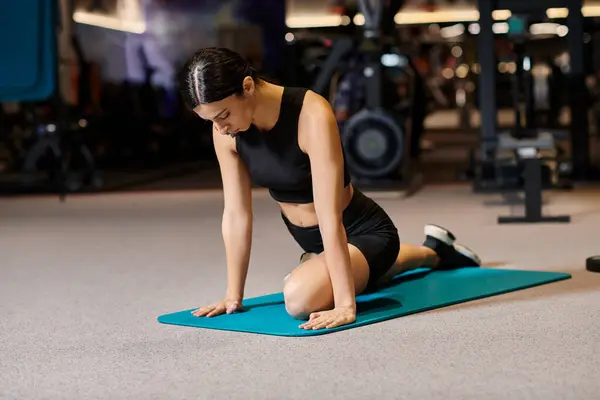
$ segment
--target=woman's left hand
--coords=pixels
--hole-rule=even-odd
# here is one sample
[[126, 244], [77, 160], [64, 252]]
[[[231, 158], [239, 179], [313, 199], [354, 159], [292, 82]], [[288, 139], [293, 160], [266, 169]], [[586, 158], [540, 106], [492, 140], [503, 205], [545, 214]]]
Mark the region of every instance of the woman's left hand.
[[356, 321], [356, 312], [354, 308], [346, 307], [337, 307], [333, 309], [325, 311], [311, 313], [308, 321], [300, 325], [300, 328], [308, 330], [316, 330], [325, 328], [328, 329], [333, 328], [352, 323]]

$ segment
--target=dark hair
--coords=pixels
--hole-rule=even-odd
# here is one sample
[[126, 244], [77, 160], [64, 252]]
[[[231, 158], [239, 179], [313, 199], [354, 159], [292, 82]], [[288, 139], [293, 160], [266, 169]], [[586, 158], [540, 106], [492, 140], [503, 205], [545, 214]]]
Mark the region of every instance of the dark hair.
[[257, 82], [257, 73], [251, 66], [249, 62], [236, 52], [226, 48], [208, 47], [199, 50], [188, 59], [181, 74], [180, 83], [181, 94], [187, 107], [193, 109], [201, 105], [221, 100], [235, 94], [243, 95], [243, 81], [245, 77], [250, 76]]

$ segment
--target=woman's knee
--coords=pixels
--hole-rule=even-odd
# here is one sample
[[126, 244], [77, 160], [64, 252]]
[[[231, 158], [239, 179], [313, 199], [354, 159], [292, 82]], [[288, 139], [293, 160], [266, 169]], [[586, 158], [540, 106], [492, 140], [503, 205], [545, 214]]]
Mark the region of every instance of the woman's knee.
[[302, 319], [308, 317], [306, 316], [308, 310], [306, 298], [302, 294], [302, 290], [291, 276], [286, 279], [283, 290], [285, 305], [286, 310], [289, 315], [297, 319]]
[[299, 319], [307, 319], [311, 313], [332, 307], [333, 297], [333, 292], [328, 271], [324, 262], [319, 256], [315, 256], [310, 260], [303, 263], [295, 269], [285, 278], [283, 290], [286, 310], [292, 317]]
[[305, 319], [314, 311], [312, 303], [315, 302], [311, 298], [310, 291], [306, 284], [300, 279], [292, 273], [285, 280], [283, 291], [286, 311], [287, 311], [289, 315], [297, 319]]
[[[330, 309], [334, 306], [333, 289], [327, 266], [324, 259], [324, 255], [315, 255], [309, 260], [303, 263], [284, 279], [284, 286], [283, 291], [286, 310], [293, 317], [299, 319], [306, 319], [313, 312]], [[352, 274], [354, 279], [354, 287], [357, 294], [364, 290], [368, 282], [370, 272], [366, 259], [357, 247], [349, 245]]]

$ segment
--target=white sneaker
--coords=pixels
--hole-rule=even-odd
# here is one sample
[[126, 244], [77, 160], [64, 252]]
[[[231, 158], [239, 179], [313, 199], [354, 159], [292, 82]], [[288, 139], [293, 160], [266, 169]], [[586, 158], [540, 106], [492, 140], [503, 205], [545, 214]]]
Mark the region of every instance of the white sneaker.
[[455, 235], [447, 229], [437, 225], [431, 224], [427, 224], [424, 228], [424, 233], [426, 237], [430, 237], [437, 240], [442, 242], [448, 245], [453, 245], [456, 239]]
[[430, 248], [439, 256], [439, 263], [436, 269], [453, 269], [469, 267], [479, 267], [482, 263], [480, 258], [474, 251], [463, 245], [455, 243], [456, 239], [455, 235], [447, 229], [433, 224], [427, 224], [424, 230], [426, 237], [423, 246]]

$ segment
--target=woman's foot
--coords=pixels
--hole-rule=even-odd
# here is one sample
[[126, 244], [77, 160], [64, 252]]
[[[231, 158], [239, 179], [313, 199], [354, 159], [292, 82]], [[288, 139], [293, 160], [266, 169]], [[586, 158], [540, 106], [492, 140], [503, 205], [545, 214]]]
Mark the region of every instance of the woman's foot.
[[438, 255], [439, 261], [436, 268], [441, 270], [454, 269], [468, 267], [479, 267], [482, 263], [480, 258], [474, 251], [463, 245], [455, 243], [456, 239], [455, 235], [445, 228], [435, 225], [430, 224], [425, 226], [424, 230], [426, 238], [422, 246], [432, 249]]

